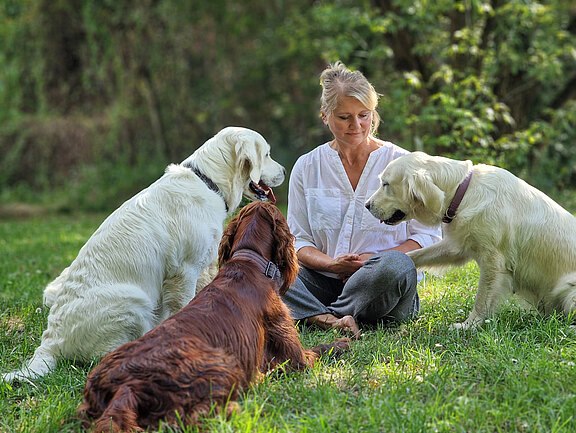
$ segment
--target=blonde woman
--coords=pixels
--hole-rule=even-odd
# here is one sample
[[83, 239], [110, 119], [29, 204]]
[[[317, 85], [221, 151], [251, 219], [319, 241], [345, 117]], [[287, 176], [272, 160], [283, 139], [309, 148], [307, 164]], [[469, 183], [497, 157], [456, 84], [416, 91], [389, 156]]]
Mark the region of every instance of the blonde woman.
[[358, 336], [362, 324], [374, 325], [380, 323], [404, 321], [417, 315], [420, 307], [417, 285], [419, 278], [413, 263], [404, 253], [430, 245], [441, 238], [440, 227], [426, 227], [415, 221], [404, 222], [396, 226], [381, 224], [364, 206], [367, 198], [379, 188], [378, 175], [390, 161], [409, 152], [389, 142], [374, 137], [380, 120], [377, 110], [378, 94], [361, 72], [350, 70], [339, 61], [325, 68], [320, 77], [322, 87], [321, 116], [334, 138], [299, 158], [294, 166], [290, 177], [287, 216], [289, 225], [296, 238], [296, 247], [301, 269], [295, 285], [284, 297], [294, 319], [316, 324], [324, 328], [340, 328]]

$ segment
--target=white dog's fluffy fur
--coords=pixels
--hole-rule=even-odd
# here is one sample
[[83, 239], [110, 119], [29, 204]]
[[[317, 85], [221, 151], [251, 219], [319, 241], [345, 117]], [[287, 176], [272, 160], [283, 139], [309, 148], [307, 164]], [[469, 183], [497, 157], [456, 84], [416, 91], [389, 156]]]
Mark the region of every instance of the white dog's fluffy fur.
[[[244, 196], [251, 200], [266, 199], [265, 193], [270, 193], [268, 186], [278, 186], [284, 181], [285, 169], [270, 157], [270, 146], [260, 134], [249, 129], [230, 127], [221, 131], [180, 164], [171, 164], [161, 178], [127, 201], [106, 219], [79, 252], [77, 258], [44, 291], [44, 304], [50, 308], [47, 328], [42, 335], [41, 343], [30, 360], [21, 370], [2, 375], [5, 381], [42, 376], [54, 367], [58, 358], [88, 360], [105, 355], [122, 344], [140, 337], [163, 320], [175, 313], [193, 298], [199, 276], [215, 259], [225, 219], [235, 211]], [[211, 188], [189, 167], [195, 167], [219, 188]]]
[[515, 293], [544, 313], [558, 311], [568, 315], [576, 310], [576, 218], [547, 196], [504, 169], [482, 164], [473, 166], [470, 161], [461, 161], [414, 152], [393, 161], [380, 175], [381, 186], [366, 203], [371, 213], [382, 221], [392, 224], [408, 219], [415, 219], [425, 224], [439, 224], [444, 216], [457, 188], [472, 167], [474, 175], [452, 222], [443, 225], [443, 240], [431, 246], [408, 253], [418, 268], [443, 267], [450, 265], [461, 265], [470, 260], [475, 260], [479, 264], [480, 276], [474, 307], [466, 320], [454, 327], [473, 328], [479, 325], [509, 296]]

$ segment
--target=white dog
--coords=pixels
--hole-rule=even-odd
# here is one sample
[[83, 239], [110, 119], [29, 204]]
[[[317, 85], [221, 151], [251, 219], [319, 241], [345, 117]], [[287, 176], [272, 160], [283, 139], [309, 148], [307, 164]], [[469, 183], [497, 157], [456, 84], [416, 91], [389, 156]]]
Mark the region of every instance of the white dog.
[[251, 200], [275, 200], [270, 187], [281, 185], [285, 176], [285, 168], [270, 158], [270, 146], [260, 134], [249, 129], [230, 127], [221, 131], [180, 164], [171, 164], [161, 178], [127, 201], [106, 219], [79, 252], [77, 258], [44, 291], [44, 302], [50, 309], [47, 328], [32, 358], [21, 370], [2, 375], [5, 381], [42, 376], [54, 367], [58, 358], [86, 360], [105, 355], [122, 344], [138, 338], [188, 303], [194, 297], [198, 277], [215, 259], [225, 219], [235, 211], [244, 196]]
[[476, 328], [507, 297], [515, 293], [543, 312], [559, 311], [567, 315], [576, 310], [576, 218], [547, 196], [507, 171], [497, 167], [433, 156], [420, 152], [415, 152], [392, 161], [380, 175], [381, 187], [368, 199], [366, 206], [375, 217], [388, 224], [395, 224], [406, 219], [415, 219], [425, 224], [437, 224], [443, 221], [443, 240], [431, 246], [408, 253], [418, 268], [458, 265], [474, 260], [479, 264], [480, 278], [473, 310], [465, 321], [454, 326], [458, 328]]

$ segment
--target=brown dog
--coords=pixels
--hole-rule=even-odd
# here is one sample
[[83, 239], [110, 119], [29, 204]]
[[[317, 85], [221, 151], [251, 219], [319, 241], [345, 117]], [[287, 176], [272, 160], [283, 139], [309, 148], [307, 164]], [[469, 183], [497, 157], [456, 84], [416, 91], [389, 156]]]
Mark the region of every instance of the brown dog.
[[84, 393], [84, 402], [77, 411], [85, 418], [95, 418], [95, 432], [112, 432], [141, 431], [148, 427], [156, 428], [161, 420], [174, 425], [180, 417], [185, 426], [195, 424], [200, 416], [208, 415], [213, 405], [216, 412], [225, 407], [228, 414], [238, 407], [236, 400], [239, 393], [262, 374], [281, 364], [296, 370], [312, 365], [323, 352], [340, 353], [348, 347], [348, 339], [340, 339], [329, 345], [320, 345], [310, 350], [303, 350], [296, 329], [287, 309], [280, 297], [293, 283], [299, 270], [291, 236], [285, 219], [277, 207], [265, 202], [256, 202], [245, 206], [226, 228], [219, 249], [220, 270], [215, 279], [184, 308], [136, 341], [125, 344], [110, 354], [89, 374]]

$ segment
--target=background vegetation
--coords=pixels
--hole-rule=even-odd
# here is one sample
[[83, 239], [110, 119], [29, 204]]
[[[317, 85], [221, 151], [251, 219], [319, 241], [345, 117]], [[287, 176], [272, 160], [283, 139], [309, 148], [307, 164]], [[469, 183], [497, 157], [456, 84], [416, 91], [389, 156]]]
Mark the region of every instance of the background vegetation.
[[274, 156], [290, 169], [296, 157], [328, 138], [318, 116], [319, 74], [328, 62], [339, 59], [364, 72], [382, 95], [380, 136], [407, 148], [502, 165], [548, 193], [574, 183], [576, 177], [576, 6], [572, 0], [346, 0], [324, 1], [300, 0], [255, 0], [247, 2], [220, 0], [0, 0], [0, 200], [42, 203], [60, 209], [111, 209], [159, 176], [167, 163], [181, 161], [223, 126], [238, 125], [258, 130], [272, 143]]
[[[318, 115], [319, 73], [331, 61], [339, 60], [365, 73], [382, 95], [380, 136], [409, 149], [502, 165], [555, 197], [574, 211], [576, 202], [565, 190], [576, 182], [576, 6], [573, 0], [260, 0], [242, 1], [209, 0], [0, 0], [0, 209], [6, 202], [29, 202], [54, 210], [95, 210], [105, 212], [79, 217], [61, 216], [0, 223], [0, 372], [17, 369], [39, 344], [48, 311], [40, 304], [43, 287], [67, 267], [107, 212], [158, 177], [168, 163], [182, 160], [222, 127], [236, 124], [260, 131], [273, 146], [273, 155], [289, 169], [297, 157], [329, 137]], [[207, 431], [282, 432], [498, 432], [573, 431], [576, 406], [575, 332], [564, 317], [545, 318], [509, 305], [474, 334], [448, 330], [448, 325], [466, 317], [472, 305], [478, 274], [475, 264], [439, 277], [429, 276], [420, 290], [424, 306], [418, 320], [400, 327], [369, 330], [339, 361], [327, 361], [307, 372], [269, 379], [242, 394], [242, 412], [228, 421], [218, 418], [207, 422]], [[12, 386], [0, 383], [0, 432], [81, 432], [75, 413], [90, 366], [61, 362], [54, 373], [40, 381]], [[301, 338], [306, 346], [333, 339], [335, 333], [304, 328]], [[284, 202], [285, 190], [276, 194]]]

